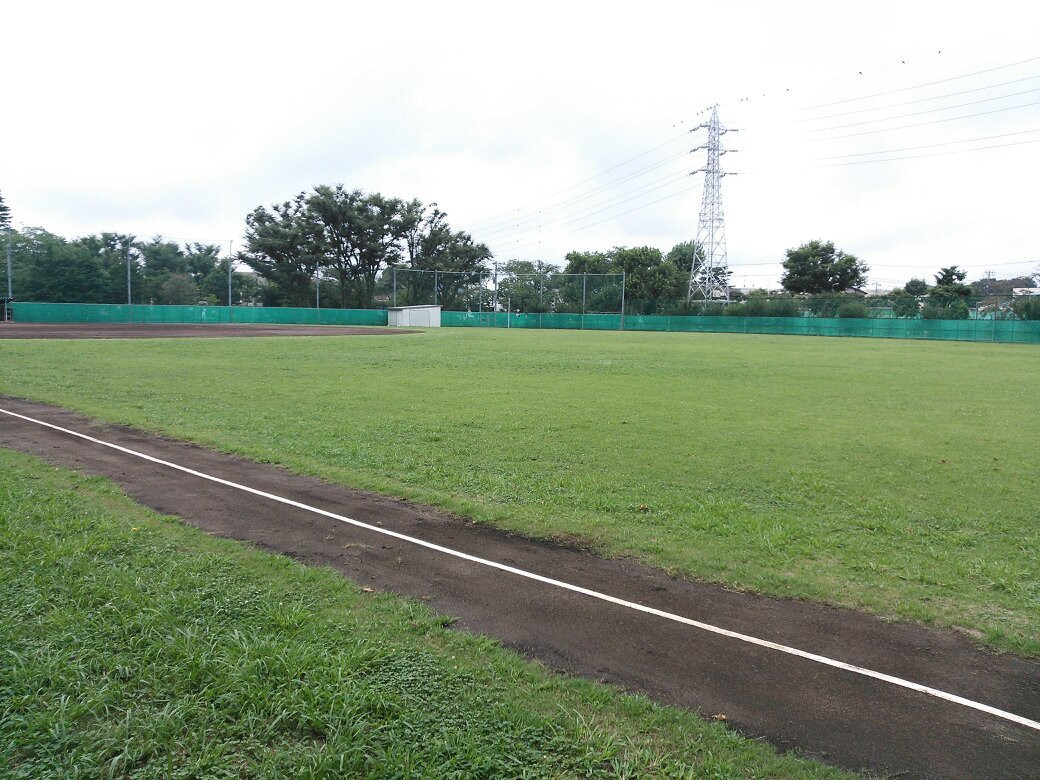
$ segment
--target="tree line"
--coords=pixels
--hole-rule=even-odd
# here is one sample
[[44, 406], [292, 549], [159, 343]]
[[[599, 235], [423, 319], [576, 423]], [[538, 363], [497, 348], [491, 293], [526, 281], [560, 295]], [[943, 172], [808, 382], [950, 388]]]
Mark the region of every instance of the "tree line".
[[[690, 274], [705, 280], [704, 251], [693, 241], [680, 242], [666, 252], [654, 247], [615, 247], [606, 251], [573, 251], [565, 255], [563, 269], [543, 262], [515, 259], [492, 265], [492, 253], [467, 232], [453, 229], [438, 205], [324, 184], [272, 206], [258, 206], [246, 216], [245, 245], [233, 259], [231, 303], [277, 306], [364, 308], [390, 304], [439, 303], [448, 309], [509, 308], [521, 312], [618, 312], [623, 306], [627, 314], [717, 314], [755, 316], [796, 316], [968, 318], [970, 309], [992, 309], [993, 316], [1040, 317], [1040, 298], [1030, 297], [1006, 303], [1012, 288], [1036, 285], [1032, 277], [965, 282], [967, 273], [953, 265], [939, 270], [932, 285], [917, 278], [884, 296], [871, 296], [867, 305], [863, 289], [870, 267], [829, 241], [813, 240], [784, 252], [781, 291], [752, 290], [743, 294], [731, 287], [731, 302], [688, 300]], [[228, 257], [218, 245], [197, 242], [181, 244], [157, 236], [146, 241], [115, 231], [69, 240], [40, 228], [10, 229], [10, 210], [0, 194], [0, 229], [9, 235], [17, 299], [59, 302], [126, 303], [128, 270], [133, 303], [228, 303]], [[728, 287], [731, 271], [712, 271]]]

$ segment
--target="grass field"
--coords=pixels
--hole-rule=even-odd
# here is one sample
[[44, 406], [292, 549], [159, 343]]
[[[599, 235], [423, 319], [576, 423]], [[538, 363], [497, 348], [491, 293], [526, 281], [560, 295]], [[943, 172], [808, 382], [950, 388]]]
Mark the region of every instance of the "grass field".
[[104, 480], [83, 478], [0, 449], [0, 774], [13, 778], [84, 777], [503, 777], [836, 778], [846, 775], [813, 762], [782, 756], [717, 724], [597, 685], [556, 676], [485, 639], [454, 632], [419, 604], [365, 592], [340, 576], [214, 538], [138, 507]]
[[1040, 350], [1030, 346], [788, 337], [445, 329], [403, 338], [20, 342], [3, 343], [0, 392], [58, 403], [98, 417], [186, 438], [345, 484], [431, 502], [478, 519], [535, 535], [578, 537], [611, 554], [631, 554], [691, 576], [768, 593], [817, 599], [871, 610], [883, 615], [959, 627], [999, 648], [1040, 654]]

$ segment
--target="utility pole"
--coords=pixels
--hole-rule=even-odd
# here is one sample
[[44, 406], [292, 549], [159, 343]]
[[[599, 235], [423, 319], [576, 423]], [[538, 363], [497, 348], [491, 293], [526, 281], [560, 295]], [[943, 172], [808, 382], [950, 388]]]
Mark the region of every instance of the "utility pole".
[[6, 254], [7, 288], [7, 295], [8, 299], [13, 299], [13, 284], [12, 275], [13, 274], [11, 228], [7, 229]]
[[232, 268], [233, 246], [233, 241], [229, 241], [228, 272], [227, 283], [229, 315], [229, 323], [231, 320], [231, 312], [230, 310], [233, 305], [232, 298]]
[[693, 300], [695, 295], [707, 301], [730, 301], [730, 293], [727, 278], [728, 267], [724, 219], [721, 192], [721, 179], [728, 174], [721, 170], [720, 157], [730, 151], [722, 148], [720, 139], [723, 134], [731, 131], [720, 123], [716, 106], [712, 108], [711, 116], [708, 122], [697, 126], [693, 130], [708, 129], [708, 141], [690, 151], [707, 150], [706, 166], [692, 173], [705, 173], [704, 185], [688, 288], [688, 300]]
[[627, 274], [623, 269], [622, 276], [621, 312], [620, 315], [620, 330], [624, 330], [625, 303]]
[[131, 273], [130, 248], [130, 237], [128, 234], [127, 239], [125, 254], [127, 273], [127, 302], [128, 306], [132, 304]]

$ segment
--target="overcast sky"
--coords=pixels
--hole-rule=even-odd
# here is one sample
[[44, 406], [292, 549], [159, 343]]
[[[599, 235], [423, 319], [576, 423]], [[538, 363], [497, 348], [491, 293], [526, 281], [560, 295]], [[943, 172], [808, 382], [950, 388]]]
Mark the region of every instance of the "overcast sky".
[[684, 153], [704, 139], [686, 130], [706, 118], [701, 109], [718, 102], [729, 148], [723, 185], [730, 263], [739, 286], [776, 286], [783, 250], [813, 238], [829, 239], [871, 265], [871, 282], [886, 288], [956, 262], [977, 278], [987, 269], [1007, 277], [1040, 269], [1040, 39], [1040, 4], [1033, 2], [941, 2], [513, 3], [208, 3], [10, 3], [5, 6], [0, 62], [6, 93], [0, 131], [0, 188], [18, 225], [41, 226], [69, 237], [110, 230], [241, 245], [246, 213], [324, 182], [439, 203], [454, 224], [489, 244], [497, 258], [561, 262], [567, 250], [650, 244], [665, 249], [695, 235], [702, 177], [684, 175], [702, 166], [703, 156]]

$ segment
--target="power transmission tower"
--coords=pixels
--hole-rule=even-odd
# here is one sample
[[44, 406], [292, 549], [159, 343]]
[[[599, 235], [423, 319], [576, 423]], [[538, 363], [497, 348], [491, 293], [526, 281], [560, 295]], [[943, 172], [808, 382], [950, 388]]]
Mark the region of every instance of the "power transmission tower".
[[707, 151], [706, 166], [692, 173], [705, 173], [704, 186], [695, 242], [695, 254], [691, 267], [688, 290], [688, 300], [695, 299], [730, 301], [728, 267], [723, 206], [721, 194], [721, 179], [728, 174], [721, 170], [720, 159], [728, 150], [722, 148], [721, 136], [728, 132], [735, 132], [724, 127], [719, 121], [717, 107], [713, 107], [709, 121], [693, 129], [708, 129], [708, 140], [690, 151], [695, 152], [703, 149]]

